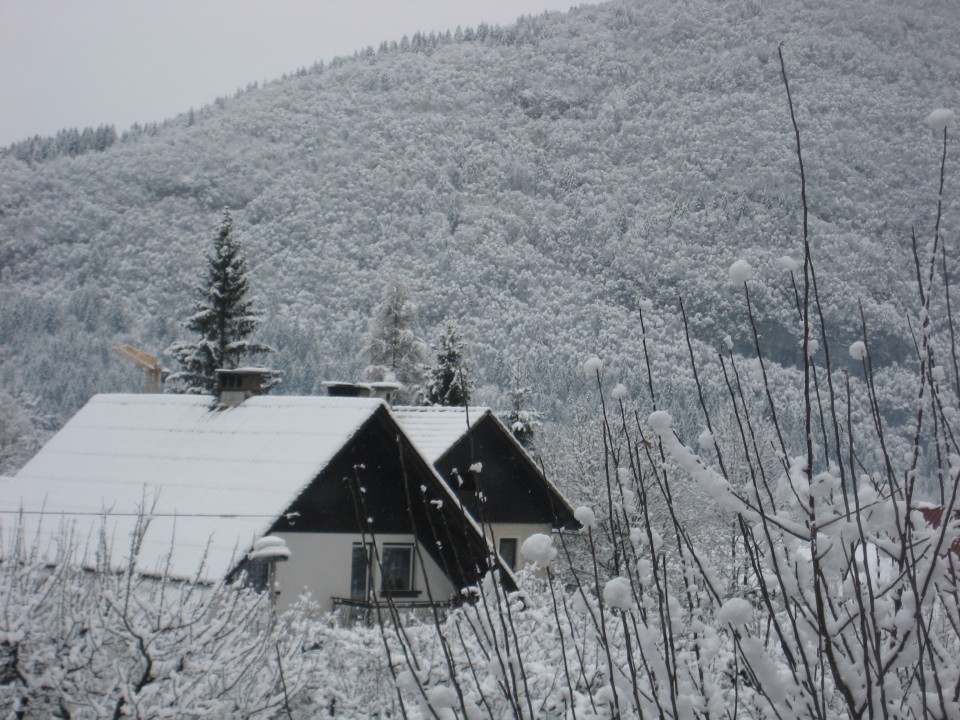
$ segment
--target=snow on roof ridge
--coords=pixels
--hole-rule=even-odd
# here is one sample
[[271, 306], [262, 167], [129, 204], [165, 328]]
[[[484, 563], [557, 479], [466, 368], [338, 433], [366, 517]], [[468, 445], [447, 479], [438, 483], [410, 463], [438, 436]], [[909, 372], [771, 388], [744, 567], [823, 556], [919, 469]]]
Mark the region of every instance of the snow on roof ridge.
[[[353, 407], [359, 407], [365, 403], [371, 406], [385, 405], [385, 401], [378, 398], [337, 397], [314, 395], [259, 395], [248, 399], [236, 406], [218, 409], [228, 410], [255, 405], [268, 407], [291, 406]], [[217, 398], [212, 395], [163, 393], [159, 394], [115, 393], [101, 393], [91, 397], [88, 403], [125, 405], [133, 403], [138, 404], [156, 404], [209, 405], [213, 408], [217, 403]]]
[[484, 406], [471, 406], [467, 407], [461, 406], [445, 406], [435, 405], [429, 406], [401, 405], [397, 405], [392, 408], [397, 411], [407, 412], [462, 413], [468, 412], [472, 413], [483, 414], [491, 412], [491, 408]]
[[216, 399], [211, 395], [162, 393], [158, 394], [132, 393], [100, 393], [93, 395], [86, 404], [97, 403], [113, 403], [148, 402], [154, 403], [163, 402], [177, 402], [193, 404], [201, 404], [206, 401], [211, 403]]

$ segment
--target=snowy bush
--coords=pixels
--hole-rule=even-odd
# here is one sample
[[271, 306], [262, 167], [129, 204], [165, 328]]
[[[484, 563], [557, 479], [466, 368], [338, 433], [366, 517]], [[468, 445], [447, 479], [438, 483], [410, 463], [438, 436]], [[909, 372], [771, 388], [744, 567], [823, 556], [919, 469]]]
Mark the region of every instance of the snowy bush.
[[[264, 718], [286, 716], [294, 707], [306, 707], [311, 698], [306, 689], [317, 657], [308, 651], [306, 617], [301, 608], [277, 619], [269, 596], [222, 584], [213, 585], [139, 575], [132, 560], [122, 572], [111, 571], [107, 558], [112, 551], [105, 537], [100, 539], [100, 568], [80, 569], [68, 550], [52, 565], [37, 560], [27, 538], [19, 537], [0, 562], [0, 706], [12, 717], [41, 718], [97, 717], [173, 717]], [[68, 549], [83, 541], [63, 530], [60, 546]], [[136, 556], [136, 537], [132, 548], [118, 549]]]

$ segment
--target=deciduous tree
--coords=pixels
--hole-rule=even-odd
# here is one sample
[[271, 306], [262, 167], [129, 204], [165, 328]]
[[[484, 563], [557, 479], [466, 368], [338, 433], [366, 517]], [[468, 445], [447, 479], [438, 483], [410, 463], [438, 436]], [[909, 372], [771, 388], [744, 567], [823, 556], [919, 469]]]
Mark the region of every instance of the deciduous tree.
[[398, 381], [411, 388], [420, 384], [427, 346], [417, 335], [418, 313], [409, 288], [399, 280], [393, 280], [385, 286], [379, 303], [374, 309], [369, 323], [367, 349], [369, 364], [364, 372], [366, 379], [378, 381]]
[[464, 406], [469, 403], [472, 389], [467, 373], [467, 367], [464, 359], [465, 343], [456, 322], [448, 320], [441, 329], [435, 348], [436, 354], [436, 363], [431, 373], [427, 388], [427, 402], [434, 404], [448, 406]]

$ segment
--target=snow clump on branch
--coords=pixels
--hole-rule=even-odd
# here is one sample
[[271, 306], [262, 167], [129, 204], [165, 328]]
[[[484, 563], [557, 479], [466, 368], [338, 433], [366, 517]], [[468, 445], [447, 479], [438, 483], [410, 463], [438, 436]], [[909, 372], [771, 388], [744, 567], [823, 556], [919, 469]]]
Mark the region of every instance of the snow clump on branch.
[[541, 533], [536, 533], [527, 538], [521, 545], [521, 553], [524, 558], [530, 562], [536, 563], [539, 567], [547, 567], [552, 560], [556, 557], [558, 553], [557, 549], [553, 547], [553, 538]]
[[667, 411], [655, 411], [650, 414], [648, 422], [659, 438], [665, 450], [681, 467], [714, 501], [727, 510], [742, 513], [746, 517], [753, 517], [753, 513], [745, 506], [743, 502], [733, 491], [727, 479], [704, 464], [702, 460], [688, 447], [680, 441], [673, 429], [673, 419]]
[[603, 594], [603, 599], [606, 605], [625, 611], [629, 611], [633, 605], [633, 599], [631, 586], [628, 579], [620, 576], [611, 579], [604, 585]]
[[603, 368], [603, 362], [598, 356], [594, 356], [583, 362], [583, 370], [588, 378], [594, 378]]
[[729, 275], [731, 283], [735, 285], [740, 285], [751, 279], [754, 275], [754, 270], [750, 264], [744, 259], [740, 259], [733, 263], [729, 268]]
[[801, 267], [800, 263], [795, 259], [787, 255], [786, 255], [779, 258], [778, 263], [787, 272], [795, 273], [799, 271]]
[[865, 343], [861, 341], [856, 341], [849, 346], [849, 355], [855, 360], [864, 360], [867, 356], [867, 349]]
[[439, 685], [431, 688], [427, 692], [427, 700], [430, 707], [438, 717], [443, 719], [448, 718], [452, 719], [456, 717], [452, 709], [457, 702], [457, 696], [455, 690], [445, 685]]
[[718, 612], [717, 618], [721, 623], [737, 627], [743, 627], [752, 621], [753, 617], [753, 607], [748, 601], [742, 598], [735, 597], [729, 599], [723, 604]]
[[926, 118], [926, 122], [931, 128], [938, 129], [955, 129], [957, 125], [957, 119], [955, 111], [950, 109], [943, 108], [932, 111]]
[[593, 510], [586, 506], [580, 506], [575, 509], [574, 514], [575, 519], [586, 529], [594, 527], [596, 520], [596, 516]]

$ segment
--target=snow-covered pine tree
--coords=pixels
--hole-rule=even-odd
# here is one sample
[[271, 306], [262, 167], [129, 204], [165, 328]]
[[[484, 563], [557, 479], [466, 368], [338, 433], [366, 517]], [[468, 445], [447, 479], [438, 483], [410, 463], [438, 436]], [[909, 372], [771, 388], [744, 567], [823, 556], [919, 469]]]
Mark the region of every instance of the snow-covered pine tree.
[[435, 347], [436, 355], [436, 363], [431, 372], [427, 387], [427, 403], [448, 406], [466, 406], [469, 402], [472, 389], [467, 372], [467, 368], [464, 358], [465, 342], [455, 321], [447, 320], [442, 327]]
[[[195, 306], [195, 313], [184, 322], [185, 328], [200, 335], [195, 341], [176, 341], [167, 350], [180, 364], [181, 370], [168, 377], [167, 387], [175, 392], [200, 394], [216, 392], [216, 369], [238, 367], [243, 359], [251, 355], [273, 352], [273, 348], [249, 339], [261, 320], [262, 314], [253, 307], [246, 261], [241, 245], [234, 237], [232, 218], [225, 210], [211, 253], [207, 257], [207, 268], [203, 283], [197, 286], [200, 297]], [[276, 378], [264, 384], [264, 391], [276, 384]]]
[[369, 364], [364, 371], [365, 379], [373, 381], [397, 381], [407, 386], [407, 394], [417, 394], [422, 378], [427, 346], [417, 335], [417, 309], [409, 289], [404, 283], [395, 279], [384, 288], [380, 303], [374, 308], [368, 327], [367, 351]]

